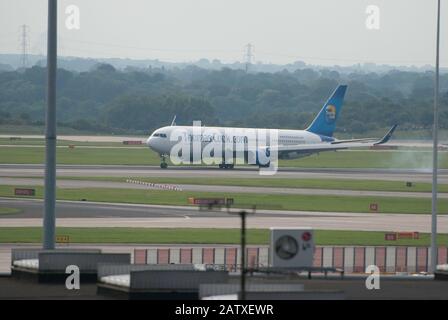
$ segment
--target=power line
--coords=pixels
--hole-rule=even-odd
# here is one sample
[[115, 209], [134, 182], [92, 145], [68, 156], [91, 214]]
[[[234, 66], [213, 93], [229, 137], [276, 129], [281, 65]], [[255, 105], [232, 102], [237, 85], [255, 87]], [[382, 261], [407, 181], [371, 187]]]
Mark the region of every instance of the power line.
[[355, 63], [382, 63], [386, 64], [395, 63], [422, 63], [429, 64], [432, 62], [429, 60], [409, 60], [405, 59], [395, 60], [388, 60], [372, 58], [371, 59], [367, 58], [343, 58], [315, 56], [301, 56], [292, 54], [288, 54], [275, 52], [269, 52], [256, 50], [258, 54], [262, 54], [267, 56], [278, 57], [282, 57], [289, 58], [297, 60], [312, 60], [331, 61], [335, 61]]
[[[72, 39], [73, 38], [58, 37], [58, 39], [63, 40], [75, 51], [89, 53], [87, 52], [100, 53], [104, 55], [110, 55], [110, 52], [100, 52], [92, 48], [92, 46], [98, 46], [102, 47], [130, 49], [142, 51], [153, 52], [184, 53], [237, 53], [239, 50], [210, 49], [202, 48], [188, 49], [170, 48], [172, 49], [163, 48], [144, 47], [110, 43]], [[308, 61], [312, 60], [321, 61], [345, 62], [354, 64], [359, 63], [394, 64], [396, 63], [413, 64], [431, 64], [431, 61], [427, 60], [407, 60], [403, 59], [399, 60], [389, 60], [362, 58], [355, 58], [353, 57], [343, 58], [315, 56], [303, 56], [287, 53], [261, 51], [257, 50], [257, 55], [276, 57], [288, 58], [296, 60]], [[244, 46], [245, 50], [242, 63], [246, 66], [247, 63], [248, 71], [254, 62], [254, 46], [249, 44]], [[69, 45], [72, 43], [77, 43], [90, 45], [88, 49], [82, 48], [80, 46], [72, 47]], [[169, 59], [163, 59], [166, 61], [177, 62], [178, 60], [174, 58]], [[442, 58], [441, 61], [446, 62]]]
[[145, 47], [125, 45], [121, 44], [108, 43], [92, 41], [80, 40], [68, 38], [62, 38], [67, 42], [73, 42], [86, 44], [91, 45], [109, 47], [113, 47], [127, 49], [132, 49], [145, 51], [166, 52], [177, 52], [181, 53], [192, 52], [196, 53], [203, 52], [210, 52], [231, 53], [235, 53], [239, 51], [235, 50], [211, 49], [198, 48], [196, 49], [179, 49], [171, 48], [173, 49], [161, 48]]

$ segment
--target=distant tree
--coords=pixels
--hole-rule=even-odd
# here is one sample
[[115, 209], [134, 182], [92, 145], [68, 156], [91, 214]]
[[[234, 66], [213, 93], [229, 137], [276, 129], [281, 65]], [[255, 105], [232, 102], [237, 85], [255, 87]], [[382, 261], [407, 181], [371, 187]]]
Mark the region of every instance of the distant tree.
[[103, 63], [95, 66], [95, 70], [105, 72], [114, 72], [116, 71], [115, 67], [110, 64]]

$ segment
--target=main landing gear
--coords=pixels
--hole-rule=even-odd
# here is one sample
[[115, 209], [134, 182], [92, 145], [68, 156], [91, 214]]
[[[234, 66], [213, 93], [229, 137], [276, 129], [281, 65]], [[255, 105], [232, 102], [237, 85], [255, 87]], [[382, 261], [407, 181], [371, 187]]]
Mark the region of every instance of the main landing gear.
[[168, 166], [168, 164], [166, 162], [166, 157], [165, 155], [161, 155], [161, 162], [160, 166], [162, 169], [166, 169]]
[[219, 164], [219, 168], [222, 169], [233, 169], [234, 167], [234, 165], [232, 164]]

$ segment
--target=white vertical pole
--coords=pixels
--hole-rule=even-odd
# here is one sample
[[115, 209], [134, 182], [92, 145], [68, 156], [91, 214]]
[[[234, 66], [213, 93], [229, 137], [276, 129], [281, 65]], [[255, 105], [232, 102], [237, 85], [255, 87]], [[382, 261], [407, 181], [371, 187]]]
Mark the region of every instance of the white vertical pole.
[[55, 215], [56, 193], [56, 83], [57, 61], [57, 0], [48, 0], [48, 19], [47, 50], [47, 99], [46, 122], [46, 128], [45, 132], [46, 146], [45, 171], [45, 197], [44, 201], [43, 238], [43, 249], [55, 249]]
[[433, 161], [432, 184], [432, 192], [431, 237], [431, 271], [435, 273], [438, 259], [437, 256], [438, 251], [437, 244], [437, 187], [438, 179], [437, 181], [438, 167], [438, 111], [439, 89], [439, 53], [440, 31], [440, 0], [437, 0], [437, 22], [436, 45], [436, 54], [435, 77], [434, 102], [434, 113], [433, 136]]

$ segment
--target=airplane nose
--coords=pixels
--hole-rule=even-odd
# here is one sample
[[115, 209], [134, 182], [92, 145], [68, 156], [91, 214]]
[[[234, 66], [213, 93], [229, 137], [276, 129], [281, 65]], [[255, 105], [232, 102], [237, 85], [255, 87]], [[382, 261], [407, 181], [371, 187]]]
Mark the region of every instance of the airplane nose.
[[153, 138], [151, 137], [149, 137], [146, 142], [147, 146], [151, 148], [153, 147]]

